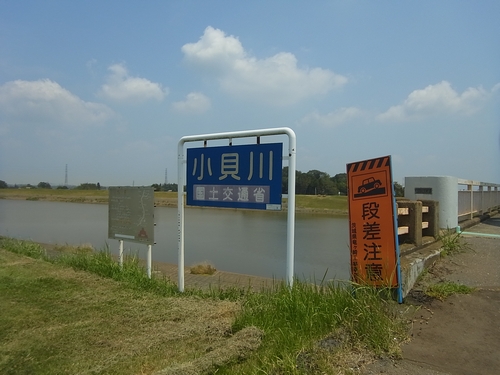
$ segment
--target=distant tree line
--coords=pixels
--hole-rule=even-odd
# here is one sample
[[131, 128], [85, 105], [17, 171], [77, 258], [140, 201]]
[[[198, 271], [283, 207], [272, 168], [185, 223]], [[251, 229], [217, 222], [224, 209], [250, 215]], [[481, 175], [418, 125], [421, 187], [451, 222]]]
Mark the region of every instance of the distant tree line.
[[52, 188], [50, 184], [51, 183], [45, 182], [39, 182], [39, 184], [37, 186], [38, 188], [43, 189], [50, 189]]
[[[339, 173], [332, 177], [328, 173], [317, 170], [311, 170], [307, 172], [296, 171], [296, 194], [305, 195], [347, 195], [347, 173]], [[155, 184], [151, 185], [155, 191], [167, 191], [178, 192], [177, 184], [173, 183], [164, 184]], [[288, 194], [288, 167], [284, 167], [282, 171], [282, 194]], [[74, 188], [80, 190], [100, 190], [101, 186], [99, 182], [95, 183], [84, 183]], [[404, 196], [404, 187], [398, 183], [394, 182], [395, 193], [398, 198]], [[51, 185], [47, 182], [40, 182], [36, 187], [29, 184], [25, 186], [29, 188], [52, 189]], [[8, 184], [4, 181], [0, 179], [0, 189], [8, 188]], [[65, 186], [58, 186], [57, 189], [69, 189]]]
[[[347, 173], [339, 173], [332, 177], [328, 173], [317, 170], [311, 170], [307, 172], [296, 171], [296, 194], [305, 195], [347, 195]], [[282, 193], [284, 194], [288, 193], [288, 180], [289, 174], [288, 167], [284, 167], [282, 174], [283, 175], [282, 182]]]
[[[347, 195], [347, 173], [339, 173], [332, 177], [328, 173], [317, 170], [311, 170], [305, 173], [300, 171], [296, 171], [296, 194], [303, 195]], [[284, 194], [288, 193], [288, 167], [283, 167], [282, 192]], [[395, 197], [404, 197], [404, 187], [397, 182], [394, 182]]]
[[165, 184], [154, 184], [150, 185], [154, 188], [154, 191], [169, 191], [176, 192], [178, 191], [177, 184], [171, 183], [167, 183], [169, 184], [163, 183]]
[[99, 182], [95, 183], [85, 183], [81, 184], [74, 189], [81, 190], [101, 190], [101, 187]]
[[[30, 184], [22, 185], [15, 185], [11, 187], [15, 188], [44, 189], [53, 189], [50, 183], [41, 181], [35, 186]], [[99, 181], [98, 183], [85, 183], [73, 188], [79, 190], [100, 190], [101, 188]], [[5, 189], [10, 187], [5, 181], [1, 180], [0, 179], [0, 189]], [[67, 186], [61, 185], [56, 187], [58, 189], [69, 189]]]

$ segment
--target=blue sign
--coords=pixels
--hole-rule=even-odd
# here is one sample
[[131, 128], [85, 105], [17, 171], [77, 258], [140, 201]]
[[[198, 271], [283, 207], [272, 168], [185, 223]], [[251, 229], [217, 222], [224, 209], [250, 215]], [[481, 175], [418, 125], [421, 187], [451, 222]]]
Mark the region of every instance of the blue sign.
[[268, 144], [259, 144], [215, 147], [187, 148], [187, 205], [275, 210], [281, 210], [282, 168], [282, 143], [272, 143]]

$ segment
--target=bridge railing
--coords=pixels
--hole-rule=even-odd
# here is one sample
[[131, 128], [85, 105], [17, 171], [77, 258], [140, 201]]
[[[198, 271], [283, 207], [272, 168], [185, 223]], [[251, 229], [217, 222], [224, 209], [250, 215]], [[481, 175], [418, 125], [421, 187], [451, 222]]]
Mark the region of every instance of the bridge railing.
[[500, 184], [488, 183], [470, 180], [458, 179], [459, 190], [458, 193], [458, 220], [459, 222], [473, 218], [490, 212], [494, 209], [500, 207]]
[[455, 228], [459, 225], [459, 221], [469, 220], [487, 213], [496, 208], [500, 208], [500, 184], [490, 183], [460, 179], [450, 176], [427, 176], [423, 177], [405, 177], [405, 197], [411, 200], [433, 200], [439, 202], [439, 228], [443, 229], [450, 228]]
[[408, 250], [422, 245], [435, 239], [439, 236], [439, 229], [438, 218], [439, 202], [427, 200], [419, 201], [412, 201], [402, 198], [397, 198], [398, 225], [398, 241], [401, 247], [403, 253]]

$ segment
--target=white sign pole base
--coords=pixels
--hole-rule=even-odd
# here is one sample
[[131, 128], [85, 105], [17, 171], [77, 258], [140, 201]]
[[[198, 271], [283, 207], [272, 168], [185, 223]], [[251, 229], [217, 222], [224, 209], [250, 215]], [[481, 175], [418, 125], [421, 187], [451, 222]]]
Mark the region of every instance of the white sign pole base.
[[147, 260], [147, 272], [148, 278], [150, 278], [151, 280], [152, 268], [152, 245], [148, 245]]

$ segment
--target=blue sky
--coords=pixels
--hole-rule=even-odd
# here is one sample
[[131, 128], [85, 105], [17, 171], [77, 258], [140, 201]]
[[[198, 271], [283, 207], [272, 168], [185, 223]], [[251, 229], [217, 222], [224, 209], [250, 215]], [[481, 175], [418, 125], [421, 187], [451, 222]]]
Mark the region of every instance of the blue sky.
[[297, 134], [297, 169], [304, 172], [315, 168], [333, 175], [345, 172], [346, 163], [392, 154], [394, 180], [404, 184], [404, 177], [445, 175], [500, 184], [500, 2], [496, 1], [246, 1], [28, 1], [0, 0], [0, 179], [13, 184], [46, 182], [63, 185], [67, 163], [69, 184], [98, 182], [102, 185], [147, 185], [164, 182], [166, 169], [169, 182], [177, 182], [177, 143], [182, 136], [219, 132], [280, 127], [291, 127]]

